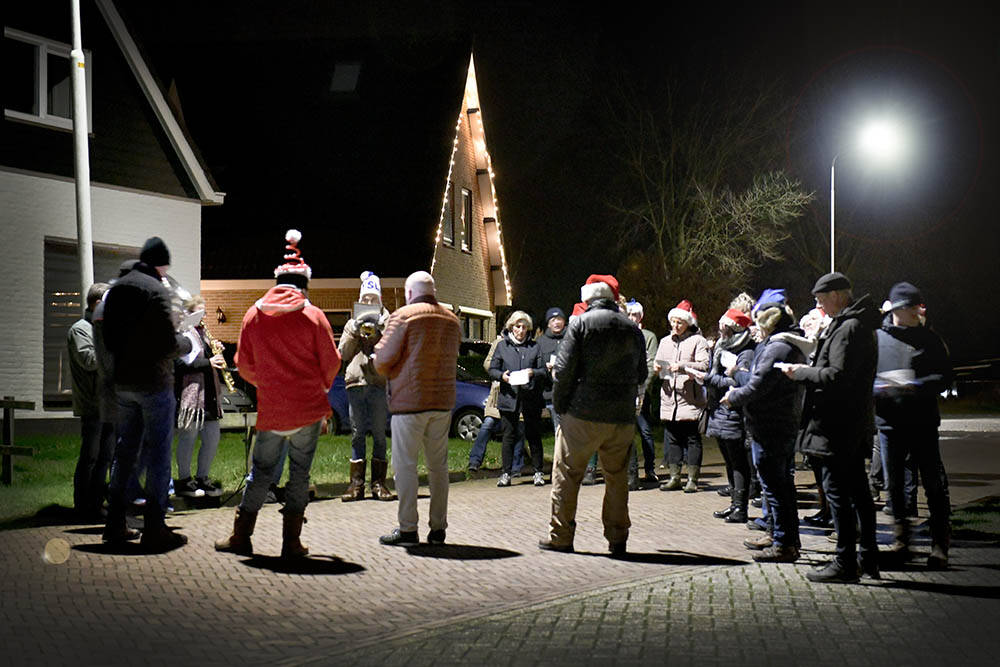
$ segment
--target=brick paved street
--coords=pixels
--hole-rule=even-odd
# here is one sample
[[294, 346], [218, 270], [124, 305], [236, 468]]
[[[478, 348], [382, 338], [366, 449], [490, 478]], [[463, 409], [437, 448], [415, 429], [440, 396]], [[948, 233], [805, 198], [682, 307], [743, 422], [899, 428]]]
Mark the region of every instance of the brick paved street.
[[[263, 510], [253, 542], [259, 555], [251, 559], [215, 552], [211, 544], [231, 528], [232, 508], [176, 514], [168, 521], [191, 539], [186, 547], [156, 557], [102, 546], [99, 527], [51, 526], [0, 533], [0, 645], [12, 664], [204, 664], [219, 660], [254, 664], [545, 663], [662, 660], [684, 664], [794, 662], [885, 663], [897, 648], [906, 649], [898, 663], [926, 663], [938, 657], [981, 664], [997, 652], [1000, 615], [1000, 547], [982, 542], [957, 542], [951, 571], [930, 574], [920, 560], [903, 571], [886, 572], [883, 582], [841, 587], [810, 584], [804, 576], [809, 566], [822, 561], [834, 546], [818, 533], [803, 534], [804, 554], [800, 564], [757, 566], [740, 543], [750, 532], [709, 516], [727, 502], [711, 491], [691, 494], [644, 491], [631, 494], [632, 535], [628, 561], [609, 560], [599, 521], [602, 485], [582, 489], [576, 546], [579, 554], [541, 553], [534, 544], [545, 534], [550, 486], [537, 490], [525, 477], [511, 489], [497, 489], [491, 479], [452, 484], [447, 546], [406, 549], [378, 546], [376, 537], [394, 526], [395, 503], [320, 501], [309, 506], [303, 537], [314, 557], [292, 568], [280, 561], [280, 516], [273, 505]], [[1000, 446], [996, 422], [974, 421], [947, 423], [942, 447], [956, 505], [1000, 493]], [[719, 484], [723, 468], [716, 463], [706, 466], [708, 484]], [[880, 540], [890, 540], [886, 517], [880, 513]], [[812, 476], [799, 473], [800, 492]], [[427, 516], [426, 497], [419, 502], [422, 520]]]

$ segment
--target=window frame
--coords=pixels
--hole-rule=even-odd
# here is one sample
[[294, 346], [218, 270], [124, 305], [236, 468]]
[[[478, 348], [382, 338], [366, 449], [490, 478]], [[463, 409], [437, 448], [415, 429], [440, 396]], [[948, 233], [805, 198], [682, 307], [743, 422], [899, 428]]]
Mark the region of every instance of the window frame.
[[442, 241], [445, 246], [451, 247], [455, 247], [455, 210], [454, 183], [449, 180], [447, 186], [447, 206], [442, 221]]
[[[35, 48], [35, 103], [39, 112], [35, 114], [4, 108], [4, 116], [6, 120], [20, 122], [67, 131], [73, 131], [73, 119], [49, 114], [48, 109], [48, 55], [66, 58], [72, 64], [71, 45], [5, 26], [3, 38], [31, 45]], [[87, 102], [87, 132], [93, 132], [92, 87], [92, 69], [93, 65], [92, 52], [88, 49], [84, 49]]]
[[461, 190], [462, 196], [462, 226], [463, 230], [462, 245], [462, 250], [471, 253], [472, 249], [472, 232], [473, 202], [471, 190], [463, 187]]

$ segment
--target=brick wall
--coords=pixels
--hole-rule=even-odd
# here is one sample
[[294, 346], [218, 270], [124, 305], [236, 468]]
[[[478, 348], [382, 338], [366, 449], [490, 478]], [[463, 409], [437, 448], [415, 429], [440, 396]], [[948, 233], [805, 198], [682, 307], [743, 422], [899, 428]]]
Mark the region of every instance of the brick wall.
[[[0, 339], [0, 395], [15, 395], [18, 399], [35, 401], [36, 411], [17, 413], [25, 418], [59, 416], [63, 413], [42, 411], [43, 350], [44, 241], [46, 237], [76, 239], [75, 189], [72, 180], [19, 171], [0, 170], [0, 226], [4, 237], [0, 253], [0, 283], [7, 287], [4, 306], [0, 311], [0, 328], [5, 333]], [[199, 202], [95, 185], [91, 188], [93, 242], [140, 247], [148, 236], [157, 235], [163, 238], [171, 251], [173, 276], [189, 289], [197, 285], [200, 274], [201, 206]], [[95, 276], [95, 280], [107, 280], [113, 276]]]

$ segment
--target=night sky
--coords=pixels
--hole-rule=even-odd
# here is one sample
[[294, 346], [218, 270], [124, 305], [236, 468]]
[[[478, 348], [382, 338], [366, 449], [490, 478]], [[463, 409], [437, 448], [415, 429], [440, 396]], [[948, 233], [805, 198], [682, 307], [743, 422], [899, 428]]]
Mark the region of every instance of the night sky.
[[[752, 3], [662, 4], [656, 9], [581, 10], [576, 3], [352, 3], [291, 1], [287, 2], [154, 3], [130, 17], [159, 77], [176, 82], [186, 121], [221, 189], [232, 198], [252, 196], [269, 177], [308, 167], [316, 152], [313, 138], [276, 118], [249, 126], [284, 137], [290, 155], [301, 149], [304, 161], [296, 165], [252, 151], [254, 130], [234, 119], [251, 117], [261, 101], [282, 95], [296, 75], [286, 67], [258, 68], [254, 90], [232, 84], [247, 52], [262, 56], [287, 47], [289, 38], [317, 45], [326, 39], [368, 38], [399, 59], [471, 39], [475, 53], [487, 138], [493, 162], [516, 304], [540, 316], [550, 304], [570, 309], [588, 273], [615, 273], [623, 256], [617, 244], [619, 220], [607, 204], [624, 176], [607, 123], [622, 86], [653, 95], [670, 84], [689, 91], [701, 86], [726, 88], [736, 75], [771, 84], [781, 95], [779, 165], [817, 196], [805, 216], [815, 257], [826, 262], [830, 162], [837, 153], [837, 240], [850, 255], [837, 265], [849, 271], [859, 293], [870, 292], [880, 304], [892, 283], [905, 279], [922, 287], [932, 323], [951, 346], [956, 360], [993, 356], [1000, 311], [994, 304], [1000, 246], [993, 195], [1000, 170], [996, 152], [1000, 94], [1000, 26], [991, 2]], [[878, 173], [848, 148], [862, 119], [876, 113], [902, 117], [912, 140], [904, 163]], [[785, 260], [760, 268], [745, 289], [787, 286], [797, 313], [812, 307], [808, 291], [820, 271], [788, 245]], [[240, 219], [241, 240], [232, 242], [223, 205], [203, 231], [206, 263], [214, 252], [234, 252], [258, 235], [274, 237], [274, 219]], [[337, 204], [300, 192], [297, 211], [322, 215]], [[236, 166], [252, 156], [261, 175], [251, 184]], [[665, 332], [664, 312], [650, 316], [650, 329]], [[719, 313], [705, 313], [701, 321], [714, 321]]]

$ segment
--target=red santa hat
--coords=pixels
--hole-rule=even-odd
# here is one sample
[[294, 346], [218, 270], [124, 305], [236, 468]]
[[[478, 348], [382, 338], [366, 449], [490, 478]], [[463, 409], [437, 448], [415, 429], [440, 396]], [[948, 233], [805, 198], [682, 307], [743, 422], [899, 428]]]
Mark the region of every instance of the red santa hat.
[[747, 329], [752, 323], [750, 317], [743, 312], [734, 308], [729, 308], [726, 312], [720, 319], [719, 323], [720, 327], [727, 326], [739, 329]]
[[586, 303], [597, 298], [605, 298], [617, 301], [619, 294], [619, 282], [611, 275], [606, 275], [592, 274], [581, 288], [581, 302]]
[[668, 320], [677, 319], [687, 322], [689, 326], [697, 326], [697, 318], [692, 306], [691, 302], [685, 299], [680, 302], [672, 309], [668, 312]]
[[286, 232], [285, 239], [287, 243], [284, 258], [285, 262], [275, 268], [274, 275], [276, 278], [282, 275], [288, 275], [301, 276], [308, 280], [311, 278], [311, 268], [302, 259], [297, 244], [301, 241], [302, 235], [300, 231], [294, 229], [290, 229]]

